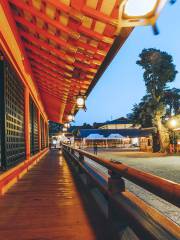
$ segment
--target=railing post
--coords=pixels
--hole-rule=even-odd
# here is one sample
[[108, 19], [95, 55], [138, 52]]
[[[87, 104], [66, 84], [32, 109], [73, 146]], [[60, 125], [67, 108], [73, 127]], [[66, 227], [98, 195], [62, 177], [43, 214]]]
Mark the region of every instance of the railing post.
[[110, 176], [108, 180], [108, 189], [111, 194], [114, 194], [119, 193], [125, 191], [125, 185], [124, 181], [119, 174], [118, 174], [113, 171], [109, 170], [108, 172]]
[[127, 227], [127, 221], [124, 219], [123, 212], [121, 217], [119, 213], [117, 210], [116, 206], [114, 206], [114, 202], [112, 201], [113, 196], [114, 196], [120, 194], [120, 193], [125, 191], [125, 183], [120, 174], [117, 173], [113, 171], [109, 170], [109, 172], [108, 172], [110, 176], [108, 180], [108, 187], [109, 195], [111, 195], [112, 197], [108, 197], [108, 221], [109, 223], [112, 227], [112, 235], [119, 233], [118, 234], [118, 236], [121, 236], [123, 234]]
[[[91, 179], [86, 172], [85, 173], [79, 165], [78, 166], [78, 171], [81, 179], [86, 186], [87, 187], [90, 189], [95, 186], [93, 184], [93, 183]], [[85, 156], [81, 153], [79, 153], [79, 162], [83, 164], [84, 164], [85, 158], [84, 160]]]
[[82, 164], [84, 161], [84, 157], [80, 152], [79, 154], [79, 160]]

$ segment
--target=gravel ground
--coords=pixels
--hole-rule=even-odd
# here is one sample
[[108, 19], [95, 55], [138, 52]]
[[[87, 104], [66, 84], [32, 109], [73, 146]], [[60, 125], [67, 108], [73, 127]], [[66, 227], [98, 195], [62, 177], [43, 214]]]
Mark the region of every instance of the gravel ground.
[[[180, 156], [165, 156], [157, 157], [151, 156], [145, 157], [141, 154], [139, 159], [138, 157], [138, 153], [132, 154], [130, 152], [128, 157], [128, 153], [109, 152], [99, 152], [97, 156], [103, 157], [107, 159], [113, 159], [121, 162], [140, 170], [142, 170], [153, 174], [167, 179], [175, 182], [180, 183]], [[126, 188], [130, 191], [158, 210], [171, 219], [179, 225], [180, 225], [180, 209], [167, 202], [136, 185], [126, 180]]]

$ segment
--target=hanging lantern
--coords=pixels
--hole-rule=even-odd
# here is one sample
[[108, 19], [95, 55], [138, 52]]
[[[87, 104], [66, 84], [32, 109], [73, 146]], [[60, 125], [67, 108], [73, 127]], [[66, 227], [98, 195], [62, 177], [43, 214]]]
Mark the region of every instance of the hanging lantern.
[[[122, 0], [120, 4], [119, 11], [119, 17], [118, 22], [117, 33], [119, 33], [123, 27], [130, 27], [143, 26], [152, 25], [154, 34], [158, 34], [159, 32], [156, 22], [163, 8], [168, 1], [168, 0], [126, 0]], [[172, 4], [176, 2], [175, 0], [169, 0], [170, 3]]]
[[65, 127], [66, 129], [70, 127], [70, 123], [65, 123], [64, 125], [64, 129]]
[[76, 99], [76, 102], [78, 109], [85, 109], [85, 97], [83, 95], [79, 94]]
[[126, 16], [135, 17], [145, 17], [155, 12], [158, 2], [158, 0], [127, 0], [127, 1], [124, 8], [124, 13]]
[[62, 130], [63, 132], [67, 132], [67, 128], [65, 127], [63, 127]]
[[75, 117], [74, 119], [74, 115], [70, 114], [69, 113], [68, 117], [67, 117], [69, 122], [70, 122], [74, 121]]

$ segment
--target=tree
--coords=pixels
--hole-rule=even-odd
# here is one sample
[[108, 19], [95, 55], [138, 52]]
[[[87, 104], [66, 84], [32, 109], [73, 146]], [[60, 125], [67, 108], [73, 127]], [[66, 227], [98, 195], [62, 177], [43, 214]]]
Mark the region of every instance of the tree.
[[152, 127], [152, 117], [151, 110], [152, 106], [149, 104], [151, 104], [150, 97], [149, 95], [145, 95], [141, 100], [139, 104], [136, 104], [133, 106], [132, 113], [131, 112], [128, 116], [130, 121], [131, 121], [135, 124], [140, 124], [143, 128]]
[[170, 89], [169, 89], [165, 92], [164, 96], [164, 100], [166, 105], [167, 110], [166, 114], [170, 116], [173, 114], [177, 115], [180, 114], [180, 107], [179, 109], [180, 103], [180, 89], [174, 88]]
[[157, 128], [157, 132], [156, 137], [159, 138], [160, 150], [163, 152], [167, 151], [169, 144], [169, 135], [168, 130], [162, 123], [162, 117], [165, 115], [166, 109], [165, 93], [167, 93], [167, 84], [174, 81], [176, 76], [177, 72], [174, 65], [172, 56], [166, 53], [156, 49], [152, 48], [148, 49], [144, 49], [139, 56], [141, 58], [136, 62], [143, 68], [144, 72], [144, 78], [146, 89], [147, 94], [146, 98], [149, 100], [144, 102], [142, 107], [140, 110], [140, 114], [144, 115], [143, 111], [148, 112], [152, 119], [152, 126]]

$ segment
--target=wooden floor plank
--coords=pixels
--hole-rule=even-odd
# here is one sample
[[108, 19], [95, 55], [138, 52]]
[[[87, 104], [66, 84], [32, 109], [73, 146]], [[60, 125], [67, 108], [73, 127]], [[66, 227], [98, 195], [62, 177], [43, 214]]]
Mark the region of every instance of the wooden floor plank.
[[52, 151], [32, 169], [17, 183], [6, 193], [4, 197], [0, 198], [0, 240], [70, 240], [94, 240], [96, 239], [101, 240], [110, 239], [108, 236], [106, 221], [98, 214], [93, 202], [92, 204], [88, 203], [88, 197], [80, 188], [72, 175], [68, 165], [59, 152]]

